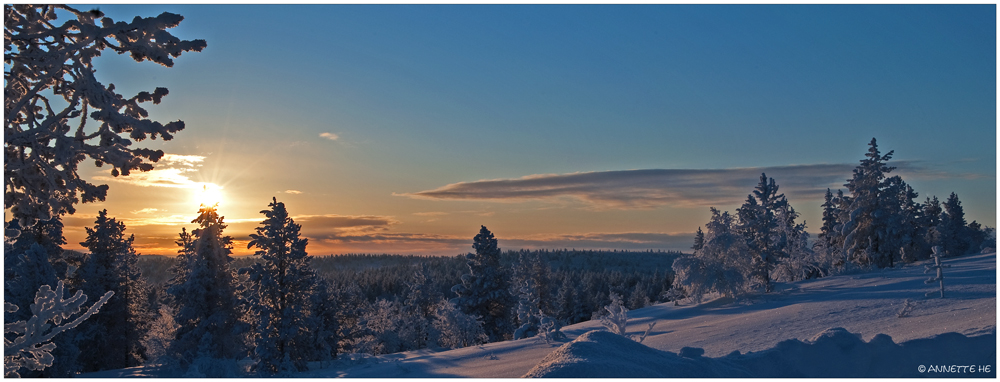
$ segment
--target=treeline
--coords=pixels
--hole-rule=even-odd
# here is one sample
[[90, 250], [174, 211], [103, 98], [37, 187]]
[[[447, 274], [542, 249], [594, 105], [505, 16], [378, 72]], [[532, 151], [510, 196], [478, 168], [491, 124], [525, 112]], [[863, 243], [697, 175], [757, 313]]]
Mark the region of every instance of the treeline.
[[881, 154], [873, 137], [868, 151], [845, 185], [849, 193], [827, 190], [823, 205], [823, 223], [816, 241], [810, 245], [805, 225], [796, 221], [799, 215], [778, 190], [777, 181], [762, 174], [758, 184], [735, 214], [711, 208], [712, 216], [704, 231], [698, 228], [691, 256], [684, 256], [673, 264], [678, 290], [697, 300], [710, 293], [728, 296], [735, 296], [759, 289], [770, 293], [774, 281], [793, 281], [839, 273], [881, 268], [928, 259], [934, 248], [950, 257], [995, 248], [994, 230], [976, 222], [966, 223], [961, 203], [954, 192], [942, 205], [936, 196], [917, 202], [918, 193], [898, 176], [888, 176], [895, 168], [887, 164], [893, 153]]

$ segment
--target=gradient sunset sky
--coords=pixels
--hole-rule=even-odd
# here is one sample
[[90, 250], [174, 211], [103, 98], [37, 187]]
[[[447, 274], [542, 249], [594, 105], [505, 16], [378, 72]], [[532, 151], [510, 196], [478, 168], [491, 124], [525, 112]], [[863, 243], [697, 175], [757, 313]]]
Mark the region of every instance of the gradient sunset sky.
[[107, 52], [95, 64], [100, 80], [127, 96], [161, 86], [171, 91], [161, 104], [148, 108], [154, 121], [184, 120], [187, 128], [170, 141], [143, 141], [135, 146], [163, 149], [169, 155], [151, 172], [116, 178], [88, 161], [81, 164], [81, 176], [111, 188], [106, 202], [78, 206], [77, 214], [65, 217], [67, 248], [76, 249], [101, 208], [126, 224], [142, 254], [176, 254], [176, 235], [197, 215], [199, 194], [207, 188], [221, 192], [220, 213], [226, 217], [237, 255], [247, 254], [246, 241], [273, 196], [285, 204], [309, 241], [309, 254], [376, 253], [453, 255], [468, 252], [481, 224], [493, 231], [503, 249], [532, 248], [689, 249], [695, 229], [708, 221], [710, 206], [732, 211], [747, 198], [762, 171], [774, 178], [814, 235], [821, 224], [820, 204], [826, 188], [842, 188], [875, 136], [883, 153], [893, 150], [897, 171], [923, 198], [958, 193], [968, 220], [996, 227], [996, 5], [937, 6], [553, 5], [426, 6], [372, 5], [93, 5], [117, 21], [174, 12], [186, 18], [172, 33], [180, 38], [208, 40], [204, 52], [183, 54], [171, 69]]

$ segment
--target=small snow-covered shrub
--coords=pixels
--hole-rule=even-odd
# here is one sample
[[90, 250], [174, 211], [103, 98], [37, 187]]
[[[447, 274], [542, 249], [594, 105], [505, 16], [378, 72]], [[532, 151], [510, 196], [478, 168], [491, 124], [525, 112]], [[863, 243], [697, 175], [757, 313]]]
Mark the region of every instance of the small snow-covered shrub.
[[603, 308], [609, 313], [601, 318], [601, 322], [610, 332], [624, 336], [626, 335], [627, 319], [628, 319], [627, 315], [628, 309], [623, 305], [622, 298], [619, 294], [612, 292], [610, 296], [612, 300], [611, 304]]
[[567, 338], [565, 334], [561, 332], [561, 326], [556, 319], [542, 314], [540, 318], [539, 330], [537, 338], [544, 341], [548, 344], [555, 340], [556, 341]]
[[907, 317], [912, 311], [914, 307], [914, 306], [913, 302], [909, 299], [905, 299], [902, 307], [900, 311], [898, 312], [897, 317], [900, 318]]

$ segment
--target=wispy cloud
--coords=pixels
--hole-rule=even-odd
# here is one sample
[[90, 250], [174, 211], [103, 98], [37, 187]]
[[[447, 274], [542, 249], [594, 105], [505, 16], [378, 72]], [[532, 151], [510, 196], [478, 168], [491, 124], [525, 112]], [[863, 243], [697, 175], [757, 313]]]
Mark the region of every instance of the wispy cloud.
[[[745, 200], [759, 180], [762, 172], [775, 179], [780, 191], [793, 201], [821, 199], [826, 189], [843, 189], [856, 164], [813, 164], [801, 165], [723, 169], [653, 169], [530, 175], [521, 178], [484, 180], [454, 183], [435, 189], [411, 193], [394, 193], [394, 195], [433, 200], [472, 200], [504, 202], [521, 202], [534, 200], [582, 202], [594, 209], [650, 209], [665, 206], [696, 207], [738, 204]], [[892, 161], [891, 165], [898, 169], [892, 175], [900, 175], [905, 179], [975, 179], [995, 177], [994, 174], [957, 173], [928, 167], [919, 161]]]
[[137, 214], [135, 215], [142, 214], [149, 214], [157, 212], [162, 210], [155, 208], [144, 208], [139, 210], [133, 211], [130, 212], [133, 214]]
[[456, 245], [465, 245], [467, 242], [470, 246], [472, 242], [471, 238], [460, 237], [449, 235], [445, 235], [414, 233], [387, 233], [357, 234], [317, 235], [316, 238], [322, 241], [330, 243], [369, 243], [392, 244], [425, 243]]
[[155, 165], [153, 170], [145, 172], [133, 172], [128, 176], [120, 176], [116, 177], [107, 175], [94, 176], [93, 179], [99, 181], [111, 181], [125, 183], [145, 187], [164, 187], [197, 189], [206, 187], [213, 188], [222, 188], [212, 183], [197, 182], [190, 179], [188, 174], [197, 171], [203, 164], [205, 156], [166, 154]]
[[992, 172], [988, 173], [960, 172], [954, 170], [954, 165], [964, 163], [978, 161], [970, 157], [961, 160], [948, 163], [929, 163], [922, 161], [903, 161], [903, 164], [889, 162], [898, 169], [891, 174], [895, 175], [899, 175], [905, 179], [934, 180], [960, 179], [962, 180], [995, 179], [997, 174]]
[[449, 215], [449, 213], [447, 212], [416, 212], [418, 213], [413, 213], [413, 215], [420, 216], [440, 216]]
[[734, 204], [741, 202], [757, 183], [762, 172], [775, 179], [781, 191], [791, 198], [812, 199], [821, 198], [825, 188], [841, 188], [855, 166], [850, 164], [818, 164], [789, 166], [725, 169], [655, 169], [532, 175], [514, 179], [501, 179], [454, 183], [436, 189], [398, 195], [430, 200], [485, 200], [505, 202], [518, 202], [530, 200], [551, 200], [568, 199], [582, 201], [593, 207], [601, 209], [648, 209], [663, 206], [700, 206]]
[[320, 137], [325, 138], [331, 140], [338, 140], [339, 138], [340, 137], [336, 134], [328, 132], [324, 132], [319, 134]]
[[336, 235], [345, 235], [375, 232], [388, 230], [393, 225], [399, 224], [398, 220], [388, 216], [364, 215], [301, 215], [292, 217], [297, 224], [303, 225], [303, 231], [311, 236]]
[[289, 190], [285, 190], [284, 193], [298, 195], [298, 194], [302, 194], [302, 191], [290, 189]]

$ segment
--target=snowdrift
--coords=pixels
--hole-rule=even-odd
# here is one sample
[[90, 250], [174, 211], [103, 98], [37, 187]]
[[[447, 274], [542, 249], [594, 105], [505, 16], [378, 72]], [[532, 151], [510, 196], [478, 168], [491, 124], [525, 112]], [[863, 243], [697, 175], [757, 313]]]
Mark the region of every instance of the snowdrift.
[[812, 339], [805, 342], [794, 339], [780, 342], [772, 349], [744, 354], [735, 353], [719, 358], [702, 357], [703, 350], [698, 348], [682, 348], [679, 354], [650, 348], [621, 336], [604, 331], [590, 331], [553, 351], [523, 377], [653, 378], [746, 377], [787, 378], [865, 377], [870, 378], [892, 377], [899, 378], [926, 377], [996, 377], [996, 333], [971, 337], [955, 333], [945, 333], [930, 338], [913, 340], [897, 344], [888, 335], [878, 334], [866, 343], [861, 337], [842, 328], [831, 328], [818, 334]]

